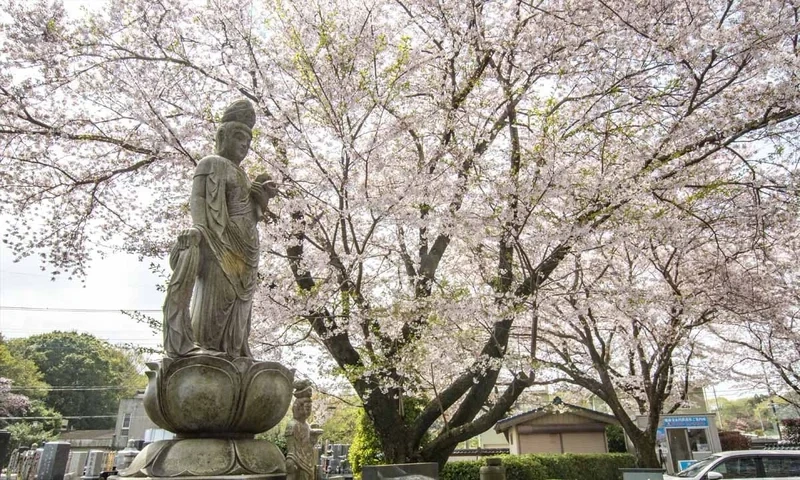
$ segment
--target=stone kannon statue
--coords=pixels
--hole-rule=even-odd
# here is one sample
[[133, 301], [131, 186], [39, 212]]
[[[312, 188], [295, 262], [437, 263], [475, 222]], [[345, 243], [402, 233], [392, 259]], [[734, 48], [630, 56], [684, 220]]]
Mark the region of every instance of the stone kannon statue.
[[258, 221], [268, 212], [267, 202], [278, 193], [267, 174], [260, 175], [252, 183], [240, 166], [249, 150], [256, 112], [249, 100], [239, 100], [226, 108], [216, 135], [216, 154], [205, 157], [198, 162], [194, 175], [190, 200], [190, 208], [193, 226], [181, 233], [170, 255], [170, 264], [173, 270], [164, 305], [164, 345], [168, 357], [180, 357], [197, 354], [224, 355], [230, 357], [252, 357], [248, 344], [253, 294], [256, 286], [259, 254]]
[[287, 480], [316, 480], [316, 465], [314, 447], [323, 430], [310, 427], [307, 421], [311, 414], [312, 400], [311, 384], [307, 380], [295, 381], [294, 388], [295, 401], [292, 406], [292, 418], [289, 422], [285, 432], [287, 453], [286, 462]]
[[192, 227], [180, 233], [169, 258], [173, 273], [168, 286], [164, 306], [164, 342], [166, 356], [158, 362], [148, 363], [148, 384], [144, 397], [145, 410], [152, 421], [162, 428], [176, 434], [174, 438], [149, 443], [118, 476], [122, 478], [173, 479], [206, 479], [220, 477], [247, 480], [284, 480], [286, 475], [286, 460], [279, 448], [267, 439], [255, 439], [256, 435], [277, 425], [289, 409], [294, 391], [294, 371], [276, 362], [260, 361], [252, 357], [248, 345], [253, 297], [257, 282], [259, 247], [257, 224], [268, 211], [268, 202], [278, 191], [266, 174], [250, 180], [240, 166], [249, 149], [256, 112], [248, 100], [239, 100], [224, 111], [216, 136], [216, 154], [200, 159], [194, 172], [190, 201]]

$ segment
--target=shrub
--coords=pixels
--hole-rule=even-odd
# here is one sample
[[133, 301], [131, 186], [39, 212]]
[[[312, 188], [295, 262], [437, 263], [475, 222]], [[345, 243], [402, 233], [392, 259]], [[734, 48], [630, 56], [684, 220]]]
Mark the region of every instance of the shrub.
[[379, 440], [372, 424], [363, 408], [359, 413], [356, 427], [356, 431], [348, 452], [348, 460], [354, 473], [360, 475], [363, 465], [371, 465], [382, 464], [383, 457]]
[[507, 480], [545, 480], [549, 478], [546, 474], [546, 470], [537, 455], [522, 455], [514, 456], [510, 455], [503, 457], [503, 464], [506, 468]]
[[631, 468], [635, 466], [635, 456], [628, 454], [615, 453], [605, 454], [569, 454], [536, 455], [546, 471], [547, 478], [570, 480], [610, 480], [621, 479], [620, 468]]
[[[613, 454], [551, 454], [513, 455], [501, 456], [503, 464], [506, 468], [507, 480], [546, 480], [550, 479], [573, 480], [618, 480], [622, 478], [619, 468], [631, 468], [635, 466], [635, 459], [633, 455], [612, 453]], [[473, 461], [462, 461], [447, 463], [440, 473], [440, 480], [479, 480], [479, 468], [486, 464], [484, 459]]]
[[[375, 465], [386, 464], [381, 445], [373, 424], [362, 407], [358, 413], [355, 433], [348, 454], [348, 460], [354, 474], [359, 479], [363, 465]], [[408, 397], [403, 399], [403, 403], [405, 414], [404, 420], [406, 428], [410, 428], [414, 421], [421, 412], [427, 399]], [[426, 433], [421, 442], [423, 448], [430, 440], [430, 436]]]
[[791, 419], [787, 419], [781, 420], [784, 430], [784, 437], [789, 441], [794, 444], [800, 444], [800, 418], [793, 418]]
[[749, 450], [751, 446], [751, 440], [737, 431], [719, 431], [719, 437], [722, 451], [741, 450]]
[[606, 435], [608, 446], [608, 452], [613, 453], [627, 453], [627, 448], [624, 431], [620, 425], [608, 425], [606, 428]]
[[479, 480], [479, 471], [481, 466], [485, 465], [485, 460], [476, 460], [474, 461], [460, 461], [448, 462], [440, 472], [439, 476], [440, 480]]

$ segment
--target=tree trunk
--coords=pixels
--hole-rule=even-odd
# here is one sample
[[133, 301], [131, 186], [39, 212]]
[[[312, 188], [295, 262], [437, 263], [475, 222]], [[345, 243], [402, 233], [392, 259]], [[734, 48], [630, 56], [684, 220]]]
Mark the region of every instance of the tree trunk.
[[408, 449], [407, 440], [400, 430], [394, 434], [390, 433], [387, 436], [386, 432], [379, 432], [379, 436], [384, 456], [385, 463], [390, 464], [397, 464], [411, 462], [410, 453]]
[[661, 462], [658, 454], [656, 450], [656, 443], [655, 432], [648, 429], [632, 436], [629, 434], [635, 450], [636, 463], [638, 467], [647, 468], [661, 468]]

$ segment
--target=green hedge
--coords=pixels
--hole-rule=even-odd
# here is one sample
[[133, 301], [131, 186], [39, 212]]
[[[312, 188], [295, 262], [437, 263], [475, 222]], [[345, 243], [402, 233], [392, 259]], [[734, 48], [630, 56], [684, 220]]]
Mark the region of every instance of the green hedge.
[[[507, 480], [547, 480], [551, 479], [570, 480], [618, 480], [622, 478], [619, 468], [631, 468], [635, 466], [635, 460], [634, 455], [615, 453], [613, 454], [549, 454], [513, 455], [501, 456], [503, 464], [506, 468]], [[479, 480], [479, 468], [485, 464], [485, 459], [481, 460], [448, 462], [440, 473], [440, 480]]]

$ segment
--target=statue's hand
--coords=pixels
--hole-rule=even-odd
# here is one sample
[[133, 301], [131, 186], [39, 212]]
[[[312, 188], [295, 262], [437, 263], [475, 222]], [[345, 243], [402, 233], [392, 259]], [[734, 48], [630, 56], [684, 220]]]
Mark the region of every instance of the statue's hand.
[[265, 204], [270, 199], [276, 197], [278, 194], [277, 184], [272, 180], [270, 175], [266, 173], [263, 173], [258, 175], [252, 185], [252, 191], [257, 194], [257, 196], [263, 199]]
[[191, 247], [195, 247], [199, 245], [201, 240], [202, 236], [201, 232], [196, 228], [193, 227], [182, 231], [178, 236], [178, 249], [185, 249]]
[[295, 463], [291, 458], [287, 458], [286, 461], [286, 470], [288, 474], [291, 474], [296, 472], [297, 471], [297, 467]]

